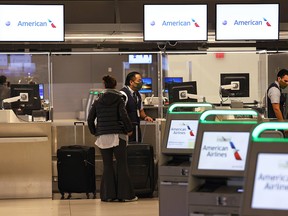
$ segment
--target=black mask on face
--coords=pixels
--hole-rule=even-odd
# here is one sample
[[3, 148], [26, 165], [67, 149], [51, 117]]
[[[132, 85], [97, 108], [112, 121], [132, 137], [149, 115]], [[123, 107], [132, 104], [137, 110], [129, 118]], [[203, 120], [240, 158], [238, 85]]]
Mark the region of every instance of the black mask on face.
[[141, 82], [139, 83], [135, 83], [135, 87], [137, 90], [137, 91], [141, 90], [143, 83]]

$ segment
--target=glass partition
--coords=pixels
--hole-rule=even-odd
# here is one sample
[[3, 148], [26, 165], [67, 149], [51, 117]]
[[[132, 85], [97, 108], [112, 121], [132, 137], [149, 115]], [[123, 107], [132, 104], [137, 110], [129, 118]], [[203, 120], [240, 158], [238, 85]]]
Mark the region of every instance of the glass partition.
[[[39, 91], [38, 89], [42, 108], [48, 112], [51, 110], [51, 97], [52, 99], [51, 90], [51, 81], [50, 58], [50, 53], [46, 52], [43, 53], [23, 52], [21, 53], [0, 53], [0, 75], [3, 75], [7, 77], [7, 85], [8, 87], [12, 86], [14, 90], [15, 84], [21, 84], [22, 87], [27, 84], [39, 84]], [[15, 96], [11, 89], [11, 97]], [[38, 103], [40, 101], [37, 99]]]
[[[49, 119], [72, 119], [83, 118], [90, 89], [102, 89], [102, 77], [107, 74], [113, 75], [118, 81], [118, 89], [123, 88], [126, 75], [132, 71], [139, 71], [147, 82], [149, 90], [141, 92], [145, 110], [154, 118], [164, 118], [169, 104], [169, 94], [167, 88], [167, 82], [188, 82], [195, 81], [197, 85], [197, 98], [199, 102], [205, 101], [217, 105], [230, 105], [235, 102], [239, 102], [249, 106], [263, 106], [262, 102], [269, 84], [275, 80], [278, 71], [282, 68], [288, 68], [287, 60], [288, 55], [287, 51], [261, 51], [234, 49], [228, 51], [194, 51], [124, 52], [71, 52], [35, 53], [31, 52], [15, 53], [0, 53], [0, 75], [5, 75], [9, 84], [23, 84], [32, 83], [41, 84], [42, 104], [48, 111], [53, 110], [54, 115], [50, 115]], [[282, 91], [287, 94], [287, 89]], [[181, 92], [187, 98], [187, 90], [186, 95]]]
[[[167, 78], [175, 78], [176, 82], [188, 82], [195, 81], [197, 84], [196, 100], [200, 102], [204, 100], [217, 106], [243, 105], [245, 107], [261, 107], [264, 96], [269, 83], [275, 79], [274, 75], [279, 67], [287, 67], [285, 61], [276, 61], [279, 59], [285, 58], [287, 54], [284, 52], [280, 52], [247, 50], [238, 48], [228, 50], [186, 51], [132, 52], [87, 52], [51, 53], [52, 70], [52, 85], [53, 95], [52, 100], [54, 119], [78, 119], [85, 118], [85, 110], [91, 89], [102, 90], [102, 76], [110, 74], [116, 78], [118, 82], [117, 89], [121, 89], [124, 85], [126, 75], [132, 71], [139, 71], [145, 79], [145, 84], [148, 90], [142, 92], [142, 96], [145, 111], [154, 118], [164, 118], [169, 104], [169, 93], [167, 90]], [[187, 98], [188, 91], [184, 92], [181, 91], [182, 96]], [[272, 68], [268, 65], [274, 65]]]

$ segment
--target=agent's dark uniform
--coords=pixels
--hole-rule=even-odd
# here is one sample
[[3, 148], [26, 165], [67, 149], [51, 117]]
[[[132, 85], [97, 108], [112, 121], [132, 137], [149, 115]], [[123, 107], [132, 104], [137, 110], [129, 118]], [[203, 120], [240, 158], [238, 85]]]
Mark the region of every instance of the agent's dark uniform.
[[[129, 88], [126, 86], [119, 90], [125, 93], [127, 97], [126, 101], [127, 101], [126, 105], [126, 109], [129, 117], [132, 123], [133, 127], [133, 133], [130, 137], [129, 135], [129, 142], [136, 142], [136, 141], [140, 142], [142, 137], [141, 133], [140, 124], [140, 110], [143, 109], [141, 96], [139, 92], [138, 91], [134, 91], [134, 92]], [[136, 128], [138, 128], [138, 141], [136, 138]]]

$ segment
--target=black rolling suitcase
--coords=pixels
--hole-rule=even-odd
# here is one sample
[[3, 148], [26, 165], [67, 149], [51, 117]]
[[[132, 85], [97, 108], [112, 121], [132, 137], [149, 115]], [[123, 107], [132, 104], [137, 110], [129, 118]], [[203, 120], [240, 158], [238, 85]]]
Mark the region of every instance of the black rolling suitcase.
[[[127, 160], [129, 172], [132, 183], [134, 187], [135, 195], [139, 197], [152, 197], [155, 187], [154, 156], [153, 146], [149, 144], [145, 144], [141, 142], [142, 143], [129, 143], [127, 146]], [[143, 135], [146, 134], [144, 130]]]
[[[62, 196], [61, 199], [64, 199], [66, 193], [68, 193], [68, 199], [71, 198], [71, 193], [86, 193], [87, 198], [89, 198], [89, 193], [93, 193], [93, 198], [96, 198], [96, 193], [95, 170], [95, 148], [82, 145], [72, 145], [70, 146], [63, 146], [57, 150], [57, 160], [58, 182], [58, 188]], [[75, 138], [76, 143], [76, 127], [79, 122], [74, 122]], [[83, 143], [85, 143], [84, 134], [84, 123], [80, 122], [83, 126]]]

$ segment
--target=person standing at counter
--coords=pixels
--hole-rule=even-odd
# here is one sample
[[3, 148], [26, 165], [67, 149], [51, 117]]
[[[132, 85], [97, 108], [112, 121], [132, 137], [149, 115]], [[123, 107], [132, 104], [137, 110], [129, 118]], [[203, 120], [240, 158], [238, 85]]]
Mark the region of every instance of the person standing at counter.
[[268, 88], [267, 93], [267, 104], [268, 118], [277, 118], [278, 121], [283, 121], [285, 117], [284, 116], [286, 105], [285, 103], [286, 99], [283, 93], [282, 94], [282, 89], [286, 88], [288, 84], [288, 70], [284, 69], [282, 69], [278, 72], [276, 81], [271, 84]]
[[[95, 144], [100, 148], [104, 167], [100, 190], [100, 197], [102, 201], [110, 202], [111, 201], [135, 201], [138, 199], [135, 195], [133, 186], [130, 179], [127, 162], [127, 152], [126, 148], [127, 142], [127, 135], [132, 135], [132, 125], [126, 111], [123, 96], [119, 91], [115, 90], [117, 83], [116, 79], [109, 75], [103, 77], [103, 79], [105, 90], [93, 104], [90, 110], [87, 121], [91, 134], [96, 135], [96, 140]], [[117, 164], [117, 174], [115, 174], [113, 166], [113, 155], [115, 156]], [[97, 123], [95, 124], [95, 119]]]
[[133, 133], [129, 138], [129, 142], [133, 142], [137, 141], [136, 136], [136, 127], [138, 130], [138, 141], [141, 142], [142, 134], [141, 136], [140, 121], [141, 119], [146, 121], [153, 122], [153, 120], [151, 117], [147, 116], [143, 108], [143, 105], [141, 97], [139, 91], [142, 87], [142, 77], [140, 73], [135, 71], [129, 73], [126, 77], [125, 81], [125, 85], [120, 91], [125, 97], [126, 110], [133, 125]]
[[7, 77], [3, 75], [1, 75], [0, 78], [0, 106], [1, 110], [3, 107], [3, 103], [2, 103], [4, 99], [9, 98], [10, 98], [10, 89], [7, 85]]

